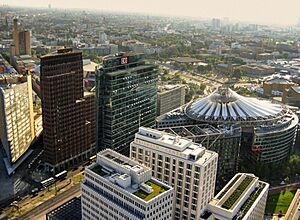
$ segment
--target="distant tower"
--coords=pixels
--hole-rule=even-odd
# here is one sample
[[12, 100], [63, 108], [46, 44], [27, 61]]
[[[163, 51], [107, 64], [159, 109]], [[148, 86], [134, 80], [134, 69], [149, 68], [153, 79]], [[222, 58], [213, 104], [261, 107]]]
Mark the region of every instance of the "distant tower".
[[8, 17], [6, 15], [5, 20], [5, 24], [7, 31], [9, 28], [8, 21]]
[[48, 9], [51, 9], [51, 4], [48, 4]]
[[28, 31], [23, 31], [19, 32], [19, 54], [22, 55], [26, 54], [27, 55], [31, 55], [31, 47], [30, 32]]
[[18, 19], [15, 18], [13, 21], [13, 42], [15, 43], [13, 43], [15, 46], [15, 55], [19, 55], [20, 54], [19, 41], [19, 36], [18, 23]]

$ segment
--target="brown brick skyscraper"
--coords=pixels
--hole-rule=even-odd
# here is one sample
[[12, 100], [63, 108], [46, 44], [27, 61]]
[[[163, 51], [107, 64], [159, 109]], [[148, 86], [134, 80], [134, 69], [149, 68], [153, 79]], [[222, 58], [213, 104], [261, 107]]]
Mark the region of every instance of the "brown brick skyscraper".
[[82, 56], [81, 52], [73, 52], [72, 49], [60, 49], [57, 53], [48, 55], [41, 58], [41, 88], [43, 116], [44, 138], [44, 153], [46, 165], [50, 170], [55, 167], [55, 172], [71, 167], [87, 159], [95, 153], [95, 98], [93, 94], [84, 94], [83, 87], [83, 73]]

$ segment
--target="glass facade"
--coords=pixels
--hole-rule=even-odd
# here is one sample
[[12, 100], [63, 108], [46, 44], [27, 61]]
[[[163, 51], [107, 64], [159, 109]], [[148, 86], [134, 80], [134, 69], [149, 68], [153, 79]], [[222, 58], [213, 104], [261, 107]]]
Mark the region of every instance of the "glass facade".
[[134, 136], [140, 126], [151, 127], [155, 126], [155, 120], [157, 108], [157, 81], [158, 73], [155, 66], [151, 64], [146, 64], [140, 54], [130, 54], [126, 55], [122, 55], [110, 56], [105, 58], [102, 67], [97, 70], [96, 78], [97, 114], [97, 142], [98, 150], [109, 148], [125, 154], [129, 153], [129, 144], [134, 140]]

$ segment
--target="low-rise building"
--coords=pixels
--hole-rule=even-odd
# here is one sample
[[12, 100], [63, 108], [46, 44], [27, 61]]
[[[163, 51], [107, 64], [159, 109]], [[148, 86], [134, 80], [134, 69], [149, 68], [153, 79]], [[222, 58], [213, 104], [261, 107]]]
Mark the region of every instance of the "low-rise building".
[[149, 220], [164, 219], [169, 220], [173, 220], [173, 208], [174, 192], [173, 188], [152, 177], [151, 169], [132, 160], [110, 149], [107, 149], [97, 154], [97, 158], [96, 162], [85, 169], [85, 181], [81, 184], [82, 202], [82, 220], [88, 220], [104, 219], [109, 220], [119, 219], [130, 220], [134, 219]]
[[275, 96], [275, 94], [282, 94], [284, 91], [285, 90], [290, 88], [294, 86], [298, 86], [299, 85], [289, 80], [282, 77], [274, 77], [272, 78], [267, 80], [263, 82], [264, 97], [265, 96], [269, 97], [271, 96]]
[[269, 184], [261, 181], [260, 182], [259, 178], [252, 174], [242, 173], [237, 173], [228, 183], [210, 202], [207, 206], [207, 209], [201, 217], [200, 219], [219, 220], [264, 220], [264, 212], [269, 188]]
[[295, 106], [300, 107], [300, 86], [294, 86], [287, 89], [283, 92], [283, 94], [282, 99], [283, 103], [290, 105], [291, 105]]
[[183, 85], [164, 85], [158, 87], [158, 91], [157, 108], [157, 115], [161, 115], [171, 111], [185, 104], [185, 86]]
[[275, 72], [275, 67], [270, 66], [266, 65], [246, 64], [248, 65], [243, 65], [238, 68], [243, 71], [246, 75], [253, 76], [261, 77], [274, 74]]

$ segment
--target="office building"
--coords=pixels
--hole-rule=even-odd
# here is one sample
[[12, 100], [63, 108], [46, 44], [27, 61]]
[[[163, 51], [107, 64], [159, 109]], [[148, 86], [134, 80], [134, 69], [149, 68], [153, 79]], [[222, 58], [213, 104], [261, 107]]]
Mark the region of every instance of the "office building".
[[19, 32], [18, 19], [15, 18], [13, 21], [13, 46], [12, 50], [13, 50], [11, 55], [13, 56], [18, 55], [20, 55], [19, 40]]
[[41, 58], [41, 75], [40, 79], [42, 102], [42, 108], [44, 132], [44, 154], [46, 166], [49, 170], [58, 171], [63, 170], [78, 164], [82, 161], [86, 160], [95, 153], [95, 98], [93, 93], [84, 93], [83, 88], [83, 73], [82, 56], [81, 52], [76, 52], [71, 49], [59, 49], [57, 53], [46, 55]]
[[85, 181], [81, 184], [82, 202], [82, 220], [96, 220], [100, 219], [107, 220], [113, 220], [117, 219], [124, 220], [131, 220], [135, 219], [148, 220], [158, 220], [162, 219], [169, 220], [173, 220], [173, 208], [174, 192], [173, 188], [163, 183], [152, 177], [151, 169], [136, 162], [127, 157], [120, 154], [110, 149], [106, 149], [97, 154], [97, 158], [96, 162], [85, 169]]
[[175, 212], [174, 219], [199, 219], [201, 212], [213, 197], [214, 196], [217, 168], [218, 154], [212, 151], [210, 151], [188, 139], [157, 130], [141, 127], [135, 136], [135, 140], [131, 143], [130, 154], [131, 159], [133, 159], [151, 168], [152, 168], [152, 175], [156, 178], [173, 187], [175, 191], [175, 199], [174, 210]]
[[26, 30], [24, 31], [20, 31], [18, 21], [18, 19], [14, 19], [13, 22], [13, 42], [11, 46], [11, 56], [27, 55], [31, 55], [31, 45], [30, 32]]
[[31, 55], [31, 47], [30, 32], [26, 30], [27, 31], [23, 31], [19, 32], [19, 41], [20, 55]]
[[185, 104], [185, 86], [181, 85], [164, 85], [158, 87], [157, 107], [157, 115], [161, 115], [171, 111]]
[[29, 74], [27, 77], [27, 82], [19, 82], [15, 84], [5, 84], [0, 86], [0, 107], [1, 105], [0, 118], [1, 121], [0, 126], [0, 134], [2, 145], [4, 149], [5, 155], [4, 161], [6, 166], [7, 172], [10, 176], [20, 164], [29, 154], [28, 150], [32, 142], [35, 138], [35, 133], [33, 108], [32, 95], [31, 77]]
[[295, 194], [293, 199], [292, 202], [291, 202], [286, 214], [285, 213], [284, 219], [287, 220], [296, 220], [300, 219], [300, 189], [298, 189]]
[[0, 84], [0, 137], [2, 144], [4, 155], [4, 163], [8, 174], [11, 175], [30, 154], [33, 151], [29, 149], [31, 144], [38, 138], [43, 128], [42, 127], [41, 118], [43, 117], [39, 113], [40, 109], [33, 101], [33, 96], [31, 75], [27, 73], [26, 75], [20, 75], [0, 54], [0, 73], [1, 77]]
[[150, 64], [146, 64], [142, 54], [133, 53], [123, 54], [124, 53], [111, 56], [104, 57], [102, 66], [97, 70], [96, 77], [97, 122], [97, 145], [99, 150], [109, 148], [125, 154], [129, 154], [129, 145], [133, 140], [135, 134], [140, 126], [152, 127], [155, 126], [155, 122], [157, 107], [157, 81], [158, 73], [155, 65]]
[[261, 181], [257, 177], [252, 174], [242, 173], [238, 173], [232, 179], [210, 202], [207, 206], [207, 210], [203, 214], [200, 219], [217, 220], [263, 220], [267, 197], [268, 194], [269, 184]]
[[178, 126], [163, 128], [158, 129], [175, 135], [187, 138], [195, 142], [200, 144], [207, 149], [218, 153], [218, 165], [217, 170], [216, 185], [215, 189], [217, 192], [222, 189], [227, 182], [238, 172], [239, 165], [240, 143], [240, 129], [237, 127], [233, 127], [229, 130], [228, 128], [224, 127], [219, 127], [217, 128], [211, 125], [207, 124], [199, 124], [197, 125], [188, 125]]

